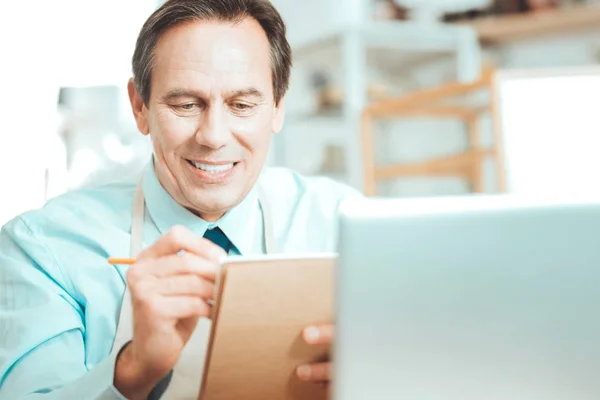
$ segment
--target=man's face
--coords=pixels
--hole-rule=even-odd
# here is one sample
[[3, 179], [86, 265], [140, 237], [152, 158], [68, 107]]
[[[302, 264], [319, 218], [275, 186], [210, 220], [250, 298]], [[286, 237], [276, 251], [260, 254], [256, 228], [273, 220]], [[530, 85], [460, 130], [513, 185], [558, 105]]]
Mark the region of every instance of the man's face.
[[131, 82], [129, 90], [139, 130], [146, 134], [150, 133], [156, 158], [156, 171], [161, 183], [174, 199], [207, 220], [215, 220], [240, 203], [254, 185], [266, 158], [272, 134], [280, 131], [283, 120], [283, 106], [275, 104], [273, 96], [269, 42], [260, 25], [254, 19], [247, 19], [236, 25], [220, 22], [192, 22], [179, 25], [166, 32], [155, 47], [155, 62], [152, 74], [150, 99], [147, 107], [143, 105]]

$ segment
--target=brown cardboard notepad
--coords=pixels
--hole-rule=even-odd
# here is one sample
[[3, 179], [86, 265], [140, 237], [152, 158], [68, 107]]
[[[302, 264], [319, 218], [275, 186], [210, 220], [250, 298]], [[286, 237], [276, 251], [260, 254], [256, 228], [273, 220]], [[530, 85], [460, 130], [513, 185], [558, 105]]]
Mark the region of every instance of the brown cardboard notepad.
[[328, 357], [330, 348], [323, 346], [313, 346], [306, 344], [302, 337], [302, 330], [309, 325], [333, 322], [333, 302], [335, 255], [327, 254], [317, 254], [297, 257], [289, 256], [267, 256], [250, 259], [230, 259], [224, 262], [219, 279], [211, 333], [199, 400], [317, 400], [326, 399], [326, 389], [322, 386], [300, 381], [296, 375], [296, 367], [305, 363], [322, 361]]

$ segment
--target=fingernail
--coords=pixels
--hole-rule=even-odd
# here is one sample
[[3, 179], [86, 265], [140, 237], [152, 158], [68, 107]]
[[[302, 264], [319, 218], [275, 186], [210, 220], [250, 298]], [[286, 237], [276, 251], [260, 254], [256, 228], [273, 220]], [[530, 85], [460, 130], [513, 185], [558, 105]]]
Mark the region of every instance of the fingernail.
[[309, 327], [307, 328], [306, 328], [304, 333], [305, 335], [305, 339], [310, 342], [315, 342], [319, 340], [320, 332], [318, 328], [314, 327]]
[[310, 366], [306, 365], [302, 365], [297, 368], [297, 373], [300, 379], [305, 380], [309, 380], [311, 376], [312, 371]]

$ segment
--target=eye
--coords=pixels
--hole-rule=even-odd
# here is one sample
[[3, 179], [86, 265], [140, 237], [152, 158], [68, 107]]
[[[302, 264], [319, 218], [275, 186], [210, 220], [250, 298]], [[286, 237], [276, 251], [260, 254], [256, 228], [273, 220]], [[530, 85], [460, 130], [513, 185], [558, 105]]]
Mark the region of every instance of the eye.
[[244, 111], [249, 109], [253, 107], [252, 106], [248, 104], [244, 103], [234, 103], [234, 108], [237, 110]]
[[191, 102], [193, 103], [186, 103], [174, 105], [171, 106], [174, 111], [181, 116], [191, 116], [199, 114], [202, 110], [202, 104]]

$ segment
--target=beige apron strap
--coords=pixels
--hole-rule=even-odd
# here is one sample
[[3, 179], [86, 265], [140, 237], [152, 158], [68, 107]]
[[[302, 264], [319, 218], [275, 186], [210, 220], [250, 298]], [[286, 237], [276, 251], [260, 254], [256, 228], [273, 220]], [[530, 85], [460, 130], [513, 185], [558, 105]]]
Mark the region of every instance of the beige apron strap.
[[143, 231], [145, 207], [145, 203], [143, 189], [142, 176], [137, 186], [134, 198], [131, 235], [130, 246], [130, 257], [135, 258], [141, 252], [143, 241]]
[[[130, 257], [135, 258], [141, 250], [143, 241], [143, 233], [145, 206], [142, 181], [143, 175], [137, 186], [134, 198], [132, 214], [132, 222], [130, 246]], [[112, 351], [119, 351], [123, 345], [132, 339], [133, 335], [133, 314], [131, 296], [128, 287], [126, 286], [122, 301], [120, 314], [118, 322], [117, 329], [113, 343]]]
[[271, 207], [266, 193], [261, 185], [257, 185], [258, 196], [259, 204], [261, 209], [263, 220], [264, 239], [265, 245], [265, 250], [267, 254], [272, 254], [277, 251], [277, 247], [275, 238], [274, 233], [272, 216], [271, 211]]

